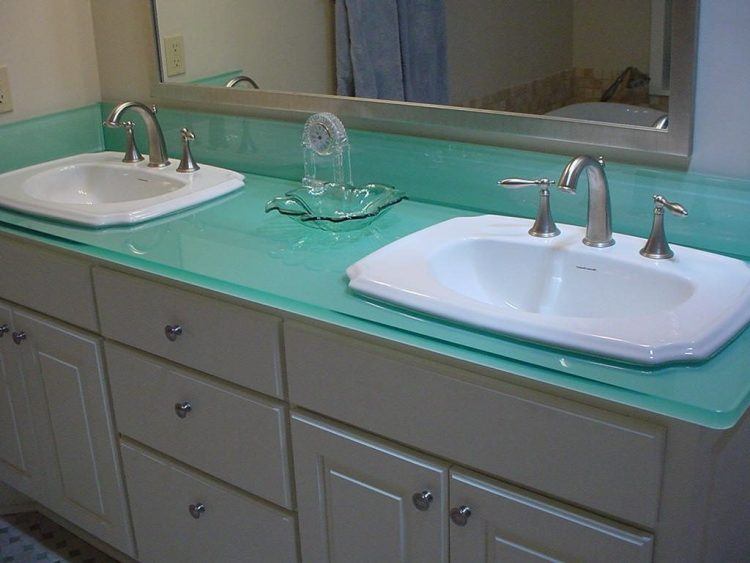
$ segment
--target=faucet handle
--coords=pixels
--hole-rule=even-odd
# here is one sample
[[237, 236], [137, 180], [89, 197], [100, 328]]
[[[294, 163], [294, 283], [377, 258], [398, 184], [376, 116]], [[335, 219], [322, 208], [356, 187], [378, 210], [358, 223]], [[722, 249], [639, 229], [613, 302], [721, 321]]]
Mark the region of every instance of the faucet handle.
[[546, 238], [554, 237], [560, 234], [560, 230], [557, 227], [552, 217], [550, 203], [550, 192], [549, 187], [556, 183], [546, 178], [534, 179], [508, 178], [497, 182], [501, 186], [510, 189], [518, 189], [532, 186], [536, 186], [540, 187], [539, 196], [539, 204], [535, 221], [533, 225], [528, 231], [531, 236]]
[[498, 181], [498, 185], [509, 189], [519, 189], [534, 186], [538, 186], [542, 188], [548, 188], [556, 183], [555, 182], [546, 178], [534, 179], [511, 178], [508, 178]]
[[127, 163], [136, 163], [144, 160], [144, 158], [137, 147], [134, 132], [134, 127], [135, 125], [133, 121], [126, 121], [121, 124], [121, 127], [126, 131], [126, 150], [122, 162]]
[[655, 205], [654, 212], [657, 213], [661, 209], [666, 208], [674, 214], [680, 216], [688, 216], [688, 211], [681, 204], [667, 200], [664, 196], [657, 194], [653, 196], [653, 198]]
[[644, 247], [640, 250], [640, 254], [647, 258], [656, 259], [668, 259], [673, 257], [674, 253], [671, 249], [667, 240], [664, 227], [664, 210], [665, 208], [674, 214], [680, 216], [687, 216], [688, 212], [681, 204], [667, 200], [664, 196], [658, 194], [653, 196], [654, 206], [652, 230]]
[[180, 130], [182, 141], [182, 157], [178, 167], [176, 168], [177, 172], [188, 173], [192, 173], [200, 169], [200, 167], [195, 161], [192, 155], [189, 143], [195, 139], [195, 134], [187, 128], [183, 128]]

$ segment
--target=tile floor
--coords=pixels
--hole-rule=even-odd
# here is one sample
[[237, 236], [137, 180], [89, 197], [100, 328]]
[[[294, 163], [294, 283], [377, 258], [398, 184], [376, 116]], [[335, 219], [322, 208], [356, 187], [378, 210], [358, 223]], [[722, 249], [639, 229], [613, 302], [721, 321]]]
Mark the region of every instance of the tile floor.
[[33, 562], [68, 563], [107, 563], [116, 561], [36, 511], [18, 514], [0, 515], [0, 563], [29, 563]]

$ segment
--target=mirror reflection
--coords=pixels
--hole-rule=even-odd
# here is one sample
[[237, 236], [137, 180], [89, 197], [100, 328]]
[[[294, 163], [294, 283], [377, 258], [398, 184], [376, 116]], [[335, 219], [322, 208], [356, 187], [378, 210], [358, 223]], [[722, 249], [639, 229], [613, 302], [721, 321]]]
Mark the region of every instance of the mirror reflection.
[[667, 129], [669, 113], [672, 0], [426, 0], [154, 0], [163, 82], [334, 95], [454, 106]]

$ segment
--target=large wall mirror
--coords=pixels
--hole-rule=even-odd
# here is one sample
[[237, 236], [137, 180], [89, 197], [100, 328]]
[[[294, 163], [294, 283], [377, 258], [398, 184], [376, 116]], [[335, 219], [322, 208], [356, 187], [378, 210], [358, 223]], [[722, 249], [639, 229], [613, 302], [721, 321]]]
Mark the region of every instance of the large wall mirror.
[[691, 143], [697, 0], [212, 0], [153, 0], [161, 83], [155, 85], [155, 96], [186, 102], [228, 104], [269, 112], [333, 111], [350, 120], [377, 122], [380, 129], [474, 141], [571, 152], [595, 145], [634, 160], [680, 165], [687, 163]]

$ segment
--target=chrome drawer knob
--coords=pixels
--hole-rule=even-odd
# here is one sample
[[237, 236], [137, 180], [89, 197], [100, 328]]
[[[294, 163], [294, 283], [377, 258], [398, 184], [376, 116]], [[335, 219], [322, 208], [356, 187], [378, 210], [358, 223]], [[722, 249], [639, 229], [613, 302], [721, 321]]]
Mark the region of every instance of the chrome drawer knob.
[[4, 334], [8, 333], [10, 330], [7, 324], [4, 324], [0, 325], [0, 337], [4, 336]]
[[167, 339], [173, 342], [177, 339], [178, 336], [182, 335], [184, 329], [179, 325], [166, 325], [164, 331]]
[[179, 402], [174, 405], [174, 407], [176, 414], [179, 418], [184, 419], [192, 410], [192, 406], [190, 402], [186, 401], [182, 402]]
[[418, 510], [423, 511], [427, 511], [434, 499], [433, 494], [428, 490], [424, 490], [424, 491], [412, 494], [412, 500], [414, 505]]
[[20, 345], [23, 341], [27, 339], [27, 334], [23, 331], [19, 331], [17, 332], [13, 332], [12, 335], [13, 342], [17, 345]]
[[202, 503], [198, 503], [189, 505], [189, 511], [191, 516], [195, 519], [199, 519], [206, 510], [206, 506]]
[[467, 526], [468, 520], [472, 513], [470, 507], [463, 505], [456, 508], [451, 509], [450, 513], [450, 517], [453, 523], [458, 526]]

